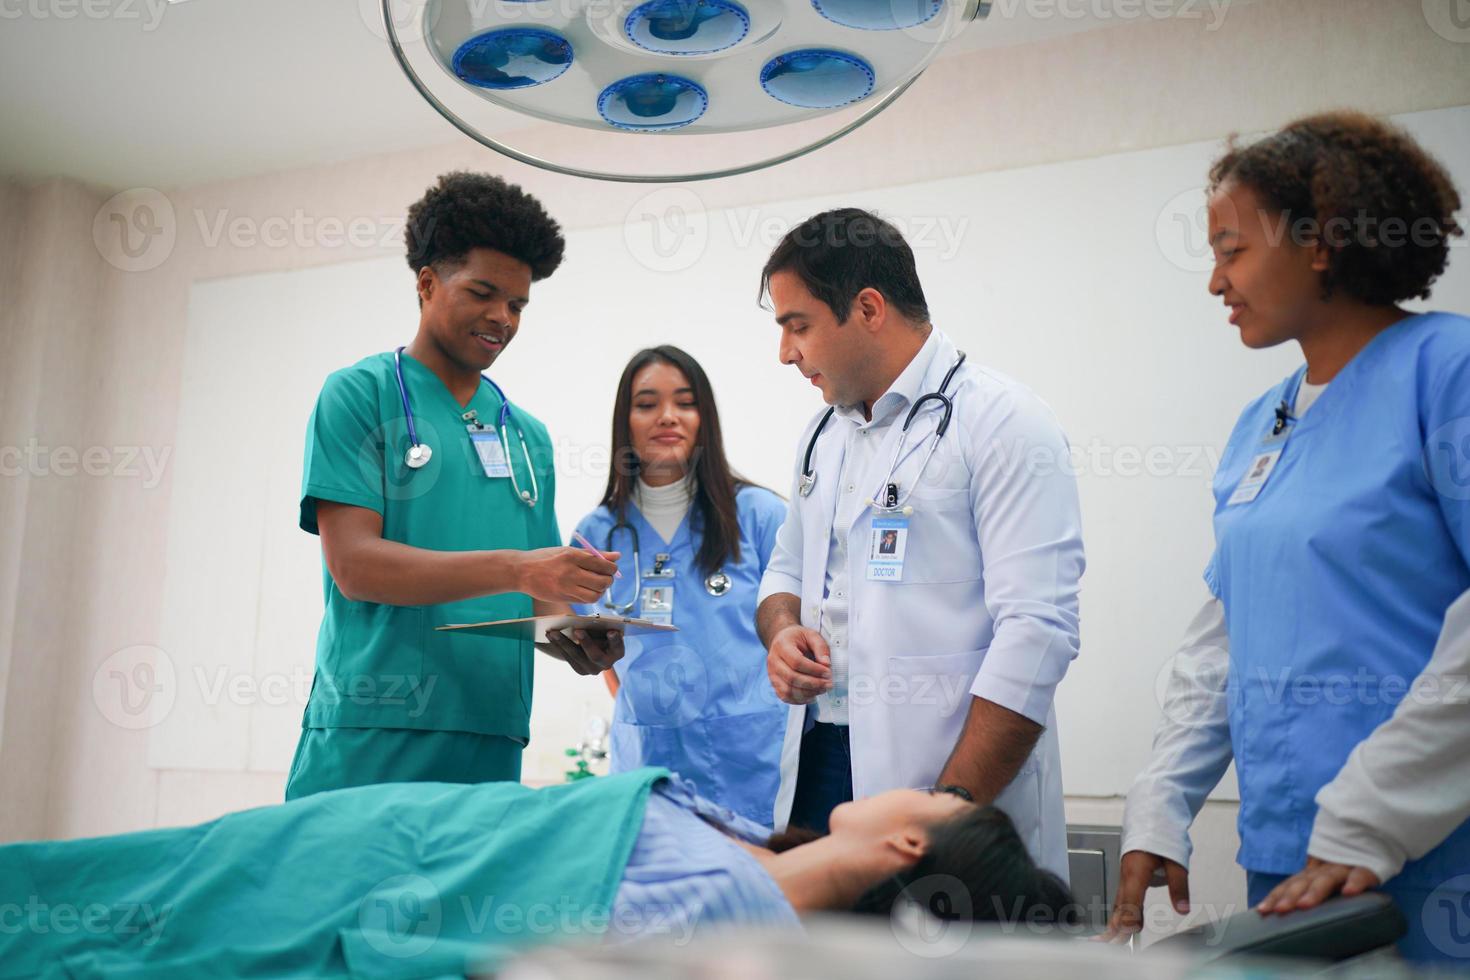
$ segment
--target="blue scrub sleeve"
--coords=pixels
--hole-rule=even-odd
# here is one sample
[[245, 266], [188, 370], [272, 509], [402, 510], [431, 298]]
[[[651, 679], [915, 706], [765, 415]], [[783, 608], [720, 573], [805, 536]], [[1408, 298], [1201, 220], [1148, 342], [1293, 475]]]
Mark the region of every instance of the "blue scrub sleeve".
[[1446, 523], [1466, 564], [1470, 567], [1470, 351], [1464, 351], [1440, 364], [1434, 380], [1426, 387], [1427, 395], [1421, 409], [1425, 439], [1423, 450], [1427, 477], [1435, 492]]
[[384, 430], [378, 415], [377, 391], [371, 377], [360, 371], [348, 369], [329, 376], [321, 391], [307, 427], [299, 524], [302, 529], [313, 534], [318, 533], [316, 500], [325, 500], [367, 508], [383, 514], [385, 509]]
[[[605, 536], [605, 530], [602, 530], [603, 523], [598, 517], [598, 512], [594, 511], [583, 518], [576, 527], [576, 531], [601, 550], [604, 546], [606, 541], [600, 540], [601, 536]], [[572, 608], [577, 615], [592, 615], [598, 611], [597, 604], [571, 603]], [[569, 538], [564, 544], [571, 547], [582, 547], [573, 539]]]
[[[1254, 419], [1262, 401], [1270, 399], [1277, 388], [1250, 403], [1244, 408], [1233, 427], [1212, 479], [1212, 515], [1218, 510], [1220, 501], [1226, 499], [1234, 491], [1234, 487], [1226, 484], [1226, 474], [1230, 472], [1236, 455], [1243, 440], [1251, 440], [1254, 436], [1249, 420]], [[1218, 566], [1218, 551], [1214, 551], [1204, 571], [1203, 578], [1212, 596], [1219, 601], [1222, 597]]]
[[754, 532], [753, 539], [758, 553], [760, 570], [763, 574], [775, 548], [777, 535], [786, 517], [787, 510], [785, 501], [776, 494], [763, 488], [752, 488], [754, 499]]

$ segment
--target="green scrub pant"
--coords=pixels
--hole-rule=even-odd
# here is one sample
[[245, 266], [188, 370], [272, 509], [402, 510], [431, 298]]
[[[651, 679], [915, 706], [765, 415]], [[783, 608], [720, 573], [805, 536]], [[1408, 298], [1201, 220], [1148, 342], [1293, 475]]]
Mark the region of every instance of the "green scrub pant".
[[285, 795], [287, 801], [325, 791], [371, 784], [414, 782], [472, 783], [520, 780], [523, 744], [509, 737], [463, 732], [405, 729], [349, 728], [304, 728], [301, 735], [288, 778]]

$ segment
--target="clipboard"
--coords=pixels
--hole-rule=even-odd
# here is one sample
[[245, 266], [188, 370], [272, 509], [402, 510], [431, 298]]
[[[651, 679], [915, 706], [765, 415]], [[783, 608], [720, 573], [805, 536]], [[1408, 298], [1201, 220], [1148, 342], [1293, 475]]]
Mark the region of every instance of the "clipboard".
[[436, 631], [455, 631], [504, 639], [527, 640], [538, 644], [546, 642], [546, 631], [582, 629], [590, 633], [605, 633], [617, 630], [628, 636], [677, 632], [677, 627], [643, 620], [609, 615], [594, 614], [589, 616], [569, 615], [545, 615], [479, 623], [443, 625], [436, 627]]

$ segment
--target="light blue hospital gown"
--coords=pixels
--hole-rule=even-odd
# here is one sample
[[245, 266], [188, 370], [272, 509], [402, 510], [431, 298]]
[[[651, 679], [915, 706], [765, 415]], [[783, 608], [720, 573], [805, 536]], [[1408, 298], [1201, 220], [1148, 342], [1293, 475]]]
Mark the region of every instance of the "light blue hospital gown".
[[764, 828], [696, 794], [688, 781], [676, 775], [658, 783], [649, 796], [642, 826], [613, 903], [605, 941], [610, 945], [653, 936], [677, 942], [719, 927], [731, 925], [800, 929], [800, 919], [776, 883], [753, 856], [700, 817], [711, 819], [748, 843], [763, 845], [769, 834]]

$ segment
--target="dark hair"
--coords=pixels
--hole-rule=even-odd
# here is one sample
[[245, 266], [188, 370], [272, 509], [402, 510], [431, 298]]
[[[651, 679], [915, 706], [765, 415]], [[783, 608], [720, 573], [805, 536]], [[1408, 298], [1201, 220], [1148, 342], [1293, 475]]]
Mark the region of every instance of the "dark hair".
[[929, 828], [929, 844], [923, 856], [911, 867], [878, 883], [861, 896], [852, 910], [856, 913], [889, 916], [902, 901], [921, 903], [930, 914], [941, 920], [995, 921], [1013, 924], [1073, 925], [1081, 921], [1080, 910], [1066, 885], [1054, 874], [1036, 866], [1007, 814], [993, 806], [976, 806]]
[[481, 247], [497, 250], [530, 266], [533, 281], [546, 278], [556, 270], [563, 258], [565, 243], [559, 227], [536, 198], [500, 178], [489, 174], [458, 171], [441, 175], [436, 184], [408, 209], [405, 237], [408, 265], [417, 274], [426, 265], [441, 271], [444, 265], [458, 265], [472, 248]]
[[682, 372], [691, 388], [700, 421], [690, 460], [695, 486], [691, 530], [700, 530], [702, 539], [696, 559], [697, 566], [708, 575], [716, 571], [728, 560], [733, 563], [741, 560], [740, 529], [736, 499], [739, 489], [754, 484], [732, 471], [725, 456], [722, 432], [712, 387], [704, 370], [690, 354], [670, 344], [638, 351], [626, 365], [618, 385], [612, 421], [612, 464], [601, 504], [623, 521], [641, 466], [632, 444], [630, 421], [634, 378], [651, 363], [668, 364]]
[[1213, 193], [1228, 180], [1252, 189], [1269, 209], [1280, 214], [1294, 227], [1312, 228], [1298, 244], [1326, 243], [1331, 251], [1329, 268], [1323, 275], [1323, 299], [1338, 290], [1368, 305], [1387, 305], [1411, 298], [1428, 298], [1433, 283], [1446, 269], [1449, 239], [1463, 233], [1454, 216], [1462, 202], [1447, 172], [1404, 131], [1366, 114], [1344, 111], [1311, 116], [1293, 122], [1279, 132], [1243, 147], [1232, 134], [1226, 153], [1211, 166], [1208, 190]]
[[913, 252], [897, 228], [872, 213], [856, 208], [842, 208], [813, 215], [788, 232], [773, 250], [762, 271], [758, 301], [767, 294], [772, 274], [789, 270], [799, 278], [811, 294], [830, 308], [839, 323], [846, 322], [857, 294], [866, 288], [876, 289], [900, 314], [917, 323], [928, 323], [929, 312], [916, 269]]

